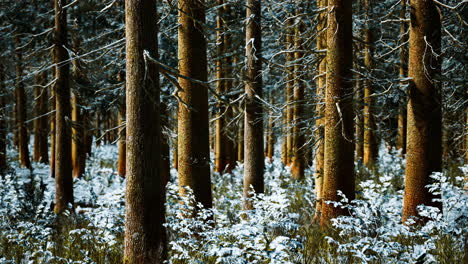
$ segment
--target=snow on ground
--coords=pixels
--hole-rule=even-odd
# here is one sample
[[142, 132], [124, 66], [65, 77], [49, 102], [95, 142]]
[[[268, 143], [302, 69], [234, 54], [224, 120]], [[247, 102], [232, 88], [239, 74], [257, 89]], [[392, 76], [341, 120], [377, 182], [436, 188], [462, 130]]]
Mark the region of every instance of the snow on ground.
[[[214, 204], [213, 210], [196, 209], [197, 216], [192, 218], [182, 217], [189, 210], [193, 210], [198, 206], [190, 202], [191, 197], [178, 197], [177, 173], [173, 168], [171, 181], [168, 185], [167, 218], [171, 263], [297, 263], [302, 263], [311, 258], [308, 246], [313, 239], [319, 239], [311, 235], [315, 201], [312, 173], [314, 168], [307, 169], [305, 182], [292, 182], [289, 168], [282, 166], [279, 156], [271, 162], [266, 162], [265, 179], [266, 193], [254, 196], [255, 210], [247, 212], [242, 210], [242, 182], [243, 164], [239, 165], [231, 174], [212, 173]], [[18, 168], [18, 164], [13, 160], [14, 169], [0, 178], [0, 263], [116, 263], [123, 251], [124, 204], [125, 180], [116, 175], [117, 146], [107, 145], [94, 148], [84, 176], [74, 180], [75, 214], [65, 235], [56, 230], [56, 218], [52, 210], [55, 190], [54, 179], [49, 177], [49, 166], [35, 163], [32, 175], [28, 170]], [[432, 191], [441, 193], [445, 211], [441, 213], [436, 208], [420, 207], [428, 219], [427, 224], [420, 228], [410, 228], [400, 223], [403, 195], [404, 161], [397, 152], [382, 147], [377, 175], [371, 175], [357, 164], [362, 175], [367, 175], [357, 189], [358, 200], [346, 205], [351, 215], [334, 219], [335, 232], [325, 237], [329, 244], [320, 256], [315, 256], [319, 263], [348, 263], [351, 258], [358, 263], [411, 263], [419, 261], [438, 264], [445, 253], [456, 257], [463, 253], [468, 211], [468, 199], [463, 187], [463, 173], [468, 175], [468, 166], [463, 167], [459, 177], [450, 179], [444, 174], [438, 173], [434, 175], [440, 183], [431, 187]], [[16, 157], [16, 151], [9, 150], [9, 158]], [[450, 245], [446, 252], [441, 249], [444, 245]]]

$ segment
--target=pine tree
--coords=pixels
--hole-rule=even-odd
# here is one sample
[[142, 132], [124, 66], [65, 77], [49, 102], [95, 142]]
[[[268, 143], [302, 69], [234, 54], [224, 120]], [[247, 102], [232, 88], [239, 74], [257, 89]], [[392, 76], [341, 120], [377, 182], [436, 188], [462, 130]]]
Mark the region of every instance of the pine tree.
[[160, 170], [161, 148], [161, 134], [159, 76], [158, 68], [155, 63], [146, 62], [150, 59], [144, 57], [158, 58], [157, 21], [156, 0], [125, 0], [126, 48], [126, 134], [128, 139], [126, 147], [127, 152], [126, 175], [127, 182], [126, 189], [126, 207], [124, 263], [132, 264], [137, 263], [163, 263], [166, 253], [165, 233], [163, 225], [165, 217], [164, 196], [164, 185]]
[[[244, 142], [244, 197], [247, 198], [251, 196], [251, 191], [258, 193], [263, 193], [264, 189], [264, 156], [263, 147], [264, 143], [263, 134], [263, 114], [261, 102], [257, 98], [262, 96], [261, 59], [261, 0], [247, 0], [246, 5], [246, 66], [245, 75], [246, 79], [245, 84], [246, 99], [245, 103]], [[246, 209], [251, 209], [252, 205], [248, 200], [245, 204]]]
[[182, 0], [178, 1], [179, 17], [178, 40], [178, 48], [179, 68], [180, 74], [191, 79], [179, 77], [179, 83], [182, 89], [177, 93], [181, 101], [178, 107], [178, 166], [180, 193], [185, 194], [186, 187], [190, 187], [194, 193], [195, 199], [199, 202], [206, 208], [212, 208], [212, 194], [211, 190], [209, 145], [208, 102], [208, 89], [204, 84], [207, 80], [207, 64], [206, 41], [203, 30], [203, 25], [205, 22], [205, 10], [204, 1], [194, 0]]
[[354, 199], [354, 146], [352, 141], [354, 128], [353, 124], [352, 97], [352, 76], [351, 72], [352, 66], [352, 5], [351, 1], [343, 0], [328, 0], [327, 56], [326, 95], [325, 118], [325, 143], [323, 196], [321, 220], [321, 225], [327, 225], [332, 217], [333, 218], [346, 212], [342, 209], [325, 201], [338, 201], [341, 199], [336, 192], [341, 191], [350, 200]]
[[70, 122], [71, 118], [70, 93], [70, 83], [69, 64], [65, 62], [68, 60], [68, 52], [65, 48], [67, 44], [67, 12], [63, 7], [67, 4], [66, 0], [55, 0], [55, 27], [54, 38], [55, 42], [53, 59], [56, 66], [55, 75], [56, 80], [54, 88], [55, 92], [56, 109], [55, 130], [55, 180], [56, 184], [55, 205], [54, 212], [60, 214], [66, 209], [69, 203], [73, 203], [73, 186], [72, 175], [71, 152], [71, 126]]
[[441, 63], [440, 59], [441, 47], [441, 24], [439, 12], [433, 1], [411, 0], [409, 48], [409, 70], [408, 74], [411, 79], [408, 92], [409, 98], [407, 109], [407, 151], [404, 204], [403, 209], [403, 222], [414, 216], [418, 216], [417, 206], [422, 204], [436, 206], [442, 206], [432, 201], [434, 197], [425, 186], [431, 183], [430, 173], [442, 170], [442, 137], [441, 92], [439, 80], [441, 72]]

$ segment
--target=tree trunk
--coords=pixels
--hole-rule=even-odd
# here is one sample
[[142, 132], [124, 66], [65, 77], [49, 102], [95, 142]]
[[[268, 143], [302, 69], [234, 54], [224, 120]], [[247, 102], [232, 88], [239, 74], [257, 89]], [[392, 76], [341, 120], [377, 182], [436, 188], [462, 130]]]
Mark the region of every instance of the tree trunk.
[[118, 125], [119, 129], [118, 128], [119, 133], [118, 146], [118, 158], [117, 171], [119, 176], [124, 177], [125, 177], [126, 173], [126, 136], [124, 122], [125, 124], [125, 106], [126, 105], [122, 104], [119, 106], [118, 115], [118, 121], [119, 121]]
[[[355, 138], [356, 160], [362, 162], [364, 155], [364, 128], [363, 111], [364, 113], [363, 104], [363, 99], [362, 78], [360, 75], [356, 74], [355, 89], [355, 97], [354, 106], [356, 117], [356, 122], [355, 127], [356, 133]], [[354, 67], [358, 68], [359, 63], [356, 63]]]
[[[95, 124], [94, 126], [95, 132], [95, 142], [96, 146], [97, 146], [101, 145], [102, 141], [101, 128], [101, 120], [102, 122], [101, 114], [100, 114], [97, 112], [96, 111], [94, 120]], [[98, 111], [100, 111], [99, 109]]]
[[[324, 117], [325, 113], [324, 109], [326, 85], [327, 57], [323, 56], [319, 61], [318, 66], [318, 75], [316, 83], [317, 87], [316, 94], [316, 116], [317, 116], [315, 124], [316, 129], [315, 136], [316, 136], [315, 170], [314, 176], [315, 180], [315, 188], [317, 200], [316, 205], [315, 220], [320, 221], [321, 214], [323, 186], [324, 172]], [[327, 36], [325, 31], [327, 24], [327, 11], [325, 10], [320, 13], [318, 17], [317, 32], [319, 32], [317, 38], [317, 50], [323, 50], [327, 48]], [[318, 8], [326, 8], [328, 5], [328, 0], [318, 0]]]
[[80, 177], [84, 174], [85, 170], [86, 162], [86, 157], [84, 127], [80, 96], [76, 93], [73, 93], [71, 98], [72, 108], [72, 165], [73, 177], [76, 178]]
[[[405, 95], [404, 100], [400, 100], [399, 104], [398, 115], [398, 122], [397, 145], [397, 149], [401, 150], [401, 154], [405, 155], [406, 151], [406, 114], [407, 116], [406, 107], [406, 97]], [[401, 80], [407, 77], [407, 61], [408, 57], [406, 45], [402, 45], [400, 49], [400, 59], [399, 76], [400, 80]], [[403, 20], [400, 25], [400, 43], [404, 44], [407, 40], [407, 36], [406, 34], [407, 28], [407, 23]], [[406, 19], [406, 1], [401, 1], [400, 19]], [[400, 81], [400, 86], [404, 88], [404, 82]]]
[[[293, 137], [294, 137], [292, 149], [291, 171], [293, 179], [302, 180], [304, 177], [306, 148], [305, 145], [305, 138], [304, 134], [305, 128], [304, 103], [305, 105], [304, 86], [302, 81], [304, 71], [302, 63], [303, 54], [302, 35], [304, 31], [304, 25], [300, 18], [295, 30], [294, 43], [295, 47], [294, 58], [294, 82], [293, 99], [294, 103], [293, 108]], [[298, 8], [295, 13], [299, 16], [303, 12], [302, 8]]]
[[[225, 97], [231, 91], [232, 82], [226, 79], [231, 78], [231, 58], [226, 56], [229, 51], [230, 38], [225, 21], [230, 11], [227, 5], [223, 6], [226, 2], [223, 0], [217, 0], [218, 7], [217, 22], [217, 53], [216, 68], [217, 88], [217, 93]], [[229, 172], [233, 169], [233, 159], [232, 154], [233, 142], [229, 139], [228, 132], [226, 125], [232, 117], [232, 108], [224, 102], [220, 101], [218, 103], [218, 116], [216, 121], [215, 144], [215, 169], [218, 173]]]
[[293, 109], [292, 103], [294, 94], [294, 65], [293, 67], [294, 54], [293, 50], [294, 46], [294, 38], [293, 19], [289, 18], [286, 23], [286, 30], [287, 34], [286, 39], [286, 46], [287, 50], [286, 57], [286, 69], [287, 73], [286, 86], [286, 120], [285, 124], [286, 146], [285, 156], [286, 160], [285, 165], [290, 165], [292, 160], [293, 150], [293, 133], [292, 129]]
[[153, 63], [146, 63], [148, 59], [143, 56], [146, 50], [152, 58], [158, 58], [157, 25], [156, 0], [125, 0], [126, 48], [126, 134], [128, 139], [126, 147], [127, 160], [126, 177], [127, 181], [126, 190], [126, 213], [124, 263], [130, 264], [137, 263], [163, 263], [166, 257], [165, 231], [163, 225], [165, 217], [164, 197], [165, 197], [163, 180], [161, 176], [160, 166], [161, 152], [161, 140], [159, 76], [158, 67]]
[[237, 159], [239, 162], [243, 162], [244, 160], [244, 120], [243, 116], [241, 116], [239, 121], [239, 125], [237, 133], [238, 133], [237, 136], [238, 141], [237, 142]]
[[328, 0], [327, 54], [327, 74], [326, 79], [327, 83], [326, 92], [325, 121], [325, 145], [323, 199], [322, 206], [321, 225], [328, 225], [331, 218], [345, 213], [346, 211], [324, 201], [338, 201], [341, 199], [336, 192], [340, 190], [350, 200], [354, 200], [354, 146], [352, 141], [354, 128], [353, 123], [352, 98], [352, 83], [351, 79], [352, 59], [352, 18], [352, 5], [351, 1], [343, 0]]
[[364, 165], [369, 168], [374, 168], [377, 157], [377, 143], [375, 135], [376, 126], [374, 116], [375, 109], [373, 96], [374, 88], [371, 80], [373, 65], [373, 57], [374, 43], [372, 29], [370, 25], [372, 17], [373, 8], [369, 0], [365, 0], [366, 19], [365, 36], [364, 63], [366, 68], [367, 76], [364, 81], [364, 138], [363, 161]]
[[5, 72], [4, 65], [0, 63], [0, 173], [3, 173], [7, 167], [7, 157], [6, 153], [7, 149], [7, 142], [6, 111], [6, 95], [7, 91], [4, 83], [5, 81]]
[[[16, 117], [18, 133], [18, 143], [19, 161], [21, 166], [26, 168], [31, 169], [31, 165], [30, 161], [28, 145], [29, 143], [29, 138], [25, 122], [27, 117], [26, 102], [26, 96], [24, 86], [23, 77], [23, 73], [22, 56], [21, 51], [17, 48], [16, 55], [17, 60], [16, 69], [16, 87], [15, 92], [17, 116]], [[18, 47], [21, 45], [19, 37], [15, 37], [15, 42]]]
[[48, 72], [44, 71], [36, 75], [35, 78], [34, 96], [35, 100], [35, 110], [34, 131], [34, 148], [33, 159], [35, 162], [48, 163], [48, 123], [48, 119], [47, 115], [48, 111], [47, 106], [48, 94], [45, 86], [47, 82], [47, 73]]
[[[50, 176], [54, 178], [55, 178], [55, 165], [56, 161], [55, 157], [56, 149], [56, 114], [55, 112], [56, 108], [56, 104], [55, 89], [56, 84], [53, 84], [51, 91], [50, 105], [49, 105], [51, 113], [49, 117], [50, 127]], [[55, 79], [56, 73], [56, 69], [54, 66], [52, 69], [52, 75]]]
[[403, 222], [414, 216], [418, 216], [417, 206], [423, 204], [441, 207], [439, 203], [431, 202], [434, 197], [425, 186], [432, 182], [430, 175], [436, 171], [441, 171], [442, 155], [441, 99], [439, 78], [441, 73], [440, 55], [441, 51], [441, 25], [439, 13], [433, 1], [410, 0], [411, 16], [409, 44], [409, 76], [412, 80], [409, 89], [409, 100], [407, 108], [407, 155], [406, 168], [405, 191], [403, 213]]
[[[263, 175], [264, 171], [263, 132], [263, 112], [261, 103], [256, 97], [262, 97], [261, 56], [261, 0], [247, 0], [246, 5], [246, 16], [247, 20], [246, 25], [246, 49], [245, 90], [246, 94], [245, 109], [245, 115], [244, 140], [245, 144], [244, 155], [245, 162], [244, 169], [244, 198], [251, 198], [251, 191], [258, 193], [263, 193], [264, 189], [264, 179]], [[248, 201], [243, 205], [247, 209], [252, 209], [252, 204]]]
[[[178, 110], [178, 165], [180, 192], [185, 195], [186, 191], [186, 187], [190, 187], [194, 194], [196, 201], [201, 203], [206, 208], [212, 208], [212, 198], [210, 172], [208, 109], [208, 92], [207, 87], [202, 84], [183, 78], [179, 78], [179, 83], [182, 88], [178, 95], [183, 103], [179, 103]], [[179, 68], [180, 74], [203, 82], [207, 82], [207, 63], [206, 42], [202, 28], [205, 21], [205, 12], [204, 1], [188, 0], [179, 0], [178, 4], [179, 10], [178, 48]]]
[[71, 118], [69, 74], [69, 64], [64, 62], [68, 60], [68, 53], [65, 47], [67, 44], [67, 17], [66, 9], [62, 9], [66, 4], [66, 0], [55, 0], [55, 31], [54, 62], [56, 66], [55, 99], [56, 97], [56, 117], [55, 128], [56, 132], [55, 147], [55, 178], [56, 186], [55, 205], [54, 212], [59, 215], [66, 209], [69, 203], [73, 203], [73, 186], [72, 175], [71, 152], [71, 126], [70, 122]]

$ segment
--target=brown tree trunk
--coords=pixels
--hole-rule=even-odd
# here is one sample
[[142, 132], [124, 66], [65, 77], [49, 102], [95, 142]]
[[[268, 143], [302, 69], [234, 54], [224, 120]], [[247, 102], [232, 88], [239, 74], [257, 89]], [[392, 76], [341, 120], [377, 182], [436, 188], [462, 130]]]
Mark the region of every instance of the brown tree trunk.
[[[406, 109], [406, 96], [404, 99], [399, 102], [398, 117], [398, 122], [397, 145], [396, 145], [397, 149], [401, 150], [401, 154], [406, 154], [406, 118], [407, 114]], [[408, 57], [406, 45], [402, 45], [400, 49], [400, 59], [399, 76], [400, 80], [401, 80], [407, 77], [407, 63]], [[402, 44], [407, 41], [407, 37], [406, 33], [407, 29], [407, 23], [403, 20], [400, 25], [400, 41]], [[400, 19], [406, 19], [406, 1], [401, 1]], [[404, 86], [404, 82], [400, 81], [400, 86], [402, 87]]]
[[[231, 81], [226, 79], [231, 77], [231, 72], [230, 57], [226, 57], [226, 55], [229, 51], [230, 38], [225, 21], [230, 11], [227, 5], [222, 5], [226, 2], [223, 0], [217, 0], [218, 7], [217, 22], [217, 53], [216, 68], [217, 88], [217, 93], [224, 96], [230, 92], [231, 88]], [[230, 120], [232, 116], [232, 108], [224, 102], [219, 101], [218, 106], [218, 116], [216, 121], [215, 144], [215, 171], [222, 173], [225, 171], [230, 172], [233, 167], [233, 159], [232, 154], [233, 142], [229, 138], [227, 124]]]
[[[299, 21], [295, 29], [294, 43], [295, 47], [294, 58], [294, 78], [293, 103], [294, 101], [293, 110], [293, 133], [294, 141], [293, 139], [291, 166], [292, 177], [298, 180], [302, 180], [304, 177], [306, 148], [305, 147], [305, 138], [304, 134], [305, 128], [304, 103], [305, 105], [304, 86], [302, 79], [304, 78], [303, 74], [304, 70], [302, 64], [301, 66], [303, 55], [302, 34], [304, 31], [304, 25], [302, 21]], [[299, 7], [295, 12], [299, 17], [303, 10]]]
[[100, 115], [97, 111], [95, 114], [94, 122], [95, 136], [96, 139], [95, 140], [96, 147], [97, 146], [101, 145], [102, 141], [101, 126], [101, 120], [102, 122], [101, 113]]
[[119, 106], [118, 117], [119, 122], [118, 127], [119, 127], [118, 132], [119, 130], [118, 150], [118, 154], [117, 171], [119, 176], [124, 177], [125, 177], [126, 173], [126, 136], [124, 122], [125, 124], [125, 105], [123, 104]]
[[[316, 136], [315, 170], [314, 176], [315, 180], [315, 189], [317, 200], [316, 205], [315, 220], [320, 221], [323, 194], [324, 164], [324, 119], [325, 113], [324, 109], [326, 85], [326, 81], [327, 59], [325, 55], [319, 60], [318, 69], [318, 75], [316, 83], [317, 87], [316, 94], [316, 116], [317, 116], [315, 124], [316, 129], [315, 136]], [[317, 40], [317, 50], [325, 50], [327, 47], [327, 36], [325, 31], [327, 24], [327, 11], [324, 10], [319, 14], [317, 28], [318, 35]], [[326, 8], [328, 5], [328, 0], [318, 0], [318, 8]]]
[[48, 122], [47, 112], [48, 114], [47, 103], [48, 97], [47, 88], [43, 86], [45, 86], [47, 82], [47, 73], [48, 72], [44, 71], [36, 75], [35, 78], [34, 96], [35, 100], [35, 112], [36, 118], [34, 121], [34, 148], [33, 159], [35, 162], [39, 162], [47, 164], [49, 159], [48, 154]]
[[375, 135], [376, 126], [374, 116], [375, 108], [374, 103], [374, 99], [372, 96], [374, 89], [371, 79], [371, 74], [373, 67], [373, 57], [374, 43], [372, 29], [370, 25], [372, 17], [372, 6], [370, 0], [365, 0], [366, 20], [365, 36], [364, 63], [366, 68], [367, 76], [364, 81], [364, 138], [363, 161], [364, 165], [369, 168], [374, 168], [377, 157], [377, 143]]
[[324, 201], [338, 201], [342, 198], [336, 194], [339, 189], [350, 200], [354, 200], [354, 146], [352, 141], [354, 128], [353, 123], [352, 98], [351, 95], [353, 91], [351, 78], [352, 60], [352, 11], [352, 5], [351, 1], [345, 0], [328, 0], [327, 56], [327, 60], [325, 122], [325, 141], [324, 174], [323, 196], [321, 220], [321, 225], [328, 225], [331, 218], [345, 213], [344, 209], [336, 207], [332, 204], [328, 203]]
[[0, 174], [7, 168], [7, 157], [6, 153], [7, 141], [6, 113], [6, 95], [7, 91], [4, 83], [5, 79], [5, 72], [4, 65], [0, 63]]
[[[356, 157], [357, 161], [363, 161], [364, 153], [364, 134], [363, 105], [363, 93], [361, 76], [356, 74], [355, 89], [355, 96], [354, 107], [356, 116], [355, 133], [356, 131], [355, 140]], [[355, 64], [357, 68], [359, 64]]]
[[[205, 208], [212, 208], [212, 198], [210, 172], [208, 109], [208, 92], [207, 87], [202, 84], [183, 78], [179, 78], [179, 83], [182, 88], [178, 95], [183, 103], [179, 103], [178, 110], [178, 165], [180, 192], [184, 194], [187, 186], [191, 188], [197, 201], [201, 203]], [[206, 42], [202, 28], [205, 21], [205, 12], [204, 1], [188, 0], [179, 0], [178, 4], [179, 10], [178, 49], [179, 66], [180, 74], [203, 82], [207, 82], [207, 63]]]
[[410, 0], [411, 16], [409, 46], [409, 76], [412, 80], [409, 89], [409, 100], [407, 108], [407, 153], [405, 187], [403, 214], [403, 222], [414, 216], [418, 216], [417, 206], [422, 204], [436, 206], [442, 206], [432, 201], [434, 197], [425, 186], [432, 182], [430, 176], [432, 172], [441, 171], [442, 155], [442, 141], [441, 94], [439, 81], [441, 70], [440, 54], [441, 50], [441, 25], [439, 13], [433, 1]]
[[71, 120], [70, 93], [70, 83], [69, 64], [64, 62], [68, 60], [68, 53], [65, 47], [67, 44], [67, 16], [66, 9], [62, 9], [66, 4], [67, 0], [55, 0], [55, 32], [54, 37], [55, 41], [54, 52], [54, 62], [56, 66], [55, 98], [56, 100], [56, 117], [55, 128], [56, 134], [55, 145], [55, 180], [56, 184], [55, 205], [54, 212], [59, 215], [66, 209], [69, 203], [73, 203], [73, 184], [72, 175], [71, 152], [71, 125], [69, 120]]
[[237, 140], [238, 138], [237, 145], [237, 159], [239, 162], [243, 162], [244, 160], [244, 117], [242, 116], [239, 121], [238, 129], [237, 134]]
[[84, 127], [80, 96], [76, 93], [73, 93], [71, 98], [72, 114], [72, 165], [73, 177], [76, 178], [80, 177], [84, 174], [85, 170], [86, 162], [86, 157]]
[[[28, 145], [29, 143], [29, 138], [26, 125], [25, 123], [27, 114], [26, 105], [26, 96], [24, 87], [23, 76], [23, 72], [22, 57], [21, 50], [17, 49], [16, 54], [17, 61], [16, 68], [16, 87], [15, 92], [16, 104], [16, 108], [17, 114], [16, 118], [18, 133], [18, 143], [19, 161], [21, 166], [26, 168], [31, 169], [31, 165], [30, 161]], [[15, 40], [17, 46], [21, 45], [19, 37], [16, 37]]]
[[286, 57], [286, 69], [287, 73], [286, 86], [286, 107], [285, 136], [286, 136], [285, 165], [290, 165], [292, 160], [293, 150], [293, 133], [292, 129], [293, 109], [292, 103], [294, 94], [294, 65], [293, 67], [294, 54], [293, 50], [294, 46], [294, 38], [293, 19], [291, 18], [286, 21], [287, 30], [286, 28], [287, 35], [286, 38], [286, 46], [287, 50]]
[[[53, 84], [51, 91], [50, 105], [49, 105], [51, 113], [49, 117], [50, 127], [50, 176], [54, 178], [55, 178], [55, 165], [56, 161], [55, 157], [56, 149], [56, 116], [55, 109], [56, 111], [56, 105], [55, 88], [56, 84]], [[55, 79], [56, 73], [56, 69], [54, 66], [52, 69], [52, 75]]]
[[126, 48], [126, 134], [128, 139], [126, 147], [127, 153], [126, 184], [126, 212], [125, 235], [124, 264], [143, 263], [163, 263], [166, 257], [165, 231], [163, 225], [165, 217], [164, 199], [165, 195], [163, 181], [160, 170], [161, 148], [161, 139], [159, 76], [158, 67], [153, 63], [146, 63], [144, 52], [147, 51], [152, 58], [158, 58], [156, 0], [125, 0]]
[[[247, 6], [246, 13], [247, 22], [246, 27], [246, 54], [245, 85], [246, 99], [245, 103], [244, 142], [245, 142], [244, 155], [245, 162], [244, 169], [244, 198], [251, 197], [251, 191], [258, 193], [263, 193], [264, 189], [264, 179], [263, 175], [264, 171], [263, 132], [263, 114], [261, 102], [256, 97], [262, 97], [261, 58], [261, 0], [247, 0], [246, 5]], [[252, 204], [248, 201], [243, 205], [247, 209], [252, 209]]]

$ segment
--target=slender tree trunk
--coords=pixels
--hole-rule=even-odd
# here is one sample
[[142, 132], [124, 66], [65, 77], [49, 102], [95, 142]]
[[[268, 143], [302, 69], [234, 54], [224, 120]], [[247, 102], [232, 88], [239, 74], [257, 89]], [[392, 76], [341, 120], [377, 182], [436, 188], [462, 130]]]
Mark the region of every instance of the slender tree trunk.
[[[22, 79], [23, 75], [22, 55], [20, 50], [17, 50], [16, 53], [17, 62], [16, 67], [16, 77], [17, 79], [15, 92], [17, 116], [16, 117], [18, 132], [18, 139], [19, 161], [21, 166], [26, 168], [31, 169], [31, 165], [30, 161], [28, 145], [29, 143], [29, 138], [25, 122], [27, 117], [26, 104], [26, 96], [24, 87], [24, 83]], [[20, 37], [16, 37], [15, 40], [17, 46], [21, 45], [19, 38]]]
[[46, 116], [48, 112], [47, 106], [48, 94], [45, 86], [47, 82], [47, 73], [48, 72], [44, 71], [35, 76], [35, 82], [34, 92], [35, 104], [35, 114], [36, 116], [34, 122], [34, 148], [33, 159], [35, 162], [39, 162], [47, 164], [48, 162], [48, 117]]
[[7, 167], [7, 157], [6, 153], [7, 149], [7, 140], [6, 135], [7, 137], [6, 116], [6, 95], [7, 91], [4, 83], [5, 79], [5, 72], [4, 65], [0, 63], [0, 173], [3, 173]]
[[[316, 94], [316, 114], [317, 116], [315, 125], [316, 129], [315, 137], [316, 135], [315, 171], [314, 175], [315, 181], [315, 188], [317, 200], [316, 205], [315, 220], [320, 221], [323, 196], [324, 168], [324, 128], [325, 122], [324, 118], [325, 114], [325, 109], [324, 105], [325, 101], [326, 82], [327, 60], [326, 56], [324, 56], [319, 60], [318, 69], [318, 76], [316, 83], [317, 87]], [[327, 36], [325, 31], [327, 24], [327, 11], [324, 10], [319, 14], [317, 28], [318, 35], [317, 40], [317, 50], [323, 50], [327, 48]], [[328, 5], [328, 0], [318, 0], [318, 8], [326, 8]]]
[[72, 165], [73, 177], [76, 178], [80, 177], [84, 174], [86, 165], [85, 133], [84, 128], [84, 120], [81, 108], [81, 101], [80, 97], [77, 93], [73, 93], [71, 101], [72, 103], [72, 158]]
[[286, 161], [285, 165], [290, 165], [292, 160], [293, 150], [293, 133], [292, 129], [293, 111], [294, 109], [292, 104], [294, 93], [294, 68], [293, 64], [294, 58], [294, 54], [293, 50], [294, 46], [294, 38], [293, 19], [289, 18], [286, 23], [287, 28], [286, 45], [287, 50], [286, 57], [286, 68], [287, 72], [286, 87], [286, 120], [285, 124], [286, 136]]
[[[169, 146], [170, 140], [170, 135], [166, 133], [162, 133], [161, 138], [161, 176], [163, 183], [164, 189], [164, 193], [166, 193], [166, 186], [170, 179], [170, 144]], [[161, 117], [162, 117], [161, 121], [162, 129], [164, 130], [168, 130], [169, 124], [169, 114], [167, 109], [167, 105], [163, 101], [160, 106], [161, 108]]]
[[72, 175], [71, 152], [71, 125], [69, 120], [71, 120], [70, 89], [69, 80], [70, 82], [69, 63], [64, 63], [68, 58], [68, 53], [65, 47], [67, 44], [67, 16], [66, 9], [62, 8], [67, 4], [66, 0], [55, 0], [55, 31], [54, 62], [56, 65], [56, 79], [55, 88], [56, 110], [56, 117], [55, 128], [56, 132], [55, 151], [55, 176], [56, 186], [55, 205], [54, 212], [60, 214], [66, 209], [69, 203], [73, 203], [73, 186]]
[[[246, 66], [245, 75], [246, 79], [245, 84], [246, 99], [245, 106], [245, 115], [244, 140], [245, 144], [244, 155], [245, 160], [244, 171], [244, 197], [247, 198], [251, 196], [251, 191], [258, 193], [263, 193], [264, 189], [264, 179], [263, 175], [264, 171], [263, 132], [263, 114], [261, 102], [256, 97], [262, 97], [261, 58], [261, 0], [247, 0], [246, 5], [247, 6], [246, 13]], [[252, 204], [246, 200], [245, 209], [252, 209]]]
[[[293, 179], [302, 180], [304, 177], [306, 148], [305, 147], [305, 138], [304, 134], [305, 128], [304, 103], [305, 105], [304, 85], [302, 81], [304, 70], [302, 64], [301, 66], [303, 55], [302, 34], [304, 31], [304, 25], [302, 21], [299, 21], [295, 29], [294, 43], [295, 47], [294, 58], [294, 73], [295, 77], [293, 95], [293, 99], [294, 103], [293, 108], [293, 137], [294, 137], [292, 149], [291, 171]], [[298, 17], [303, 12], [301, 7], [296, 10]]]
[[373, 55], [374, 43], [372, 29], [370, 25], [372, 17], [373, 8], [370, 0], [365, 0], [366, 19], [365, 38], [364, 61], [368, 77], [364, 81], [364, 137], [363, 164], [369, 168], [374, 168], [376, 162], [378, 149], [375, 134], [376, 126], [374, 116], [375, 108], [374, 103], [374, 99], [372, 96], [374, 89], [371, 79], [371, 75], [373, 67]]
[[147, 51], [152, 58], [158, 58], [157, 25], [156, 0], [125, 0], [126, 44], [126, 134], [128, 139], [127, 143], [126, 192], [126, 211], [124, 263], [132, 264], [137, 263], [163, 263], [166, 257], [165, 231], [163, 225], [165, 217], [164, 196], [164, 185], [160, 170], [161, 148], [161, 139], [159, 76], [158, 67], [153, 63], [146, 63], [144, 52]]
[[342, 0], [328, 0], [327, 57], [327, 72], [326, 79], [327, 83], [326, 94], [325, 119], [325, 145], [323, 199], [322, 206], [321, 224], [325, 225], [329, 224], [330, 219], [345, 213], [345, 210], [324, 201], [338, 201], [341, 199], [336, 192], [340, 190], [350, 200], [354, 200], [354, 146], [352, 141], [354, 128], [353, 123], [352, 98], [351, 94], [353, 93], [351, 77], [352, 61], [352, 9], [352, 1]]
[[432, 182], [430, 176], [432, 172], [441, 171], [442, 157], [442, 143], [441, 92], [439, 80], [441, 72], [441, 63], [440, 59], [441, 47], [441, 26], [440, 17], [434, 2], [432, 1], [410, 0], [411, 16], [409, 46], [409, 76], [412, 80], [409, 89], [409, 100], [407, 108], [407, 155], [406, 168], [405, 191], [403, 213], [403, 222], [414, 216], [418, 216], [417, 206], [422, 204], [442, 207], [439, 203], [432, 202], [433, 196], [425, 186]]
[[[178, 95], [183, 103], [179, 103], [178, 110], [178, 166], [180, 190], [181, 194], [185, 194], [186, 186], [191, 188], [197, 201], [201, 203], [205, 208], [212, 208], [212, 200], [210, 172], [208, 109], [208, 89], [203, 85], [183, 78], [179, 78], [179, 83], [183, 90], [179, 91]], [[205, 12], [204, 1], [188, 0], [179, 0], [178, 4], [179, 10], [178, 53], [180, 74], [203, 82], [207, 82], [207, 64], [206, 41], [202, 29], [205, 22]]]
[[97, 112], [96, 111], [94, 120], [95, 124], [94, 126], [95, 132], [95, 142], [96, 146], [97, 146], [101, 145], [102, 141], [101, 134], [101, 120], [102, 122], [101, 114], [100, 114]]
[[[53, 84], [51, 91], [50, 106], [49, 104], [51, 113], [49, 117], [50, 127], [50, 176], [54, 178], [55, 178], [55, 168], [56, 158], [55, 160], [56, 154], [55, 156], [56, 150], [56, 114], [55, 112], [56, 108], [56, 104], [55, 89], [56, 84]], [[52, 69], [52, 75], [55, 79], [56, 73], [56, 69], [54, 66]]]
[[239, 124], [237, 138], [238, 139], [237, 144], [237, 159], [239, 162], [243, 162], [244, 160], [244, 117], [241, 117], [239, 121]]
[[[397, 149], [399, 149], [403, 155], [406, 153], [406, 118], [407, 114], [406, 109], [406, 97], [405, 95], [404, 100], [400, 100], [400, 103], [398, 111], [398, 122], [397, 145]], [[402, 45], [400, 49], [400, 59], [399, 76], [401, 80], [407, 77], [407, 64], [408, 56], [406, 44]], [[406, 0], [402, 0], [401, 3], [400, 19], [402, 19], [400, 26], [400, 41], [402, 44], [407, 41], [407, 33], [406, 35], [407, 27], [407, 23], [402, 20], [406, 19]], [[402, 87], [405, 85], [404, 82], [400, 81], [400, 86]]]
[[[228, 123], [231, 116], [231, 107], [224, 102], [218, 101], [218, 116], [216, 121], [215, 144], [215, 171], [222, 173], [225, 171], [230, 172], [232, 168], [232, 159], [231, 154], [232, 143], [228, 136], [228, 131], [226, 125]], [[229, 49], [227, 41], [228, 39], [225, 22], [228, 13], [225, 11], [224, 0], [217, 0], [218, 7], [217, 22], [217, 54], [216, 67], [217, 89], [217, 93], [224, 96], [230, 92], [230, 84], [226, 79], [228, 76], [228, 72], [230, 69], [230, 65], [227, 65], [227, 61], [225, 57]]]
[[119, 107], [118, 115], [119, 125], [118, 123], [119, 129], [118, 151], [118, 158], [117, 171], [119, 176], [124, 177], [125, 177], [126, 173], [126, 138], [125, 127], [123, 126], [125, 122], [125, 106], [126, 105], [122, 104]]
[[[363, 111], [364, 113], [363, 104], [363, 93], [361, 76], [356, 74], [355, 89], [355, 105], [356, 123], [355, 128], [356, 132], [355, 141], [356, 157], [357, 161], [363, 161], [364, 153], [364, 128]], [[357, 68], [359, 64], [355, 64]]]

